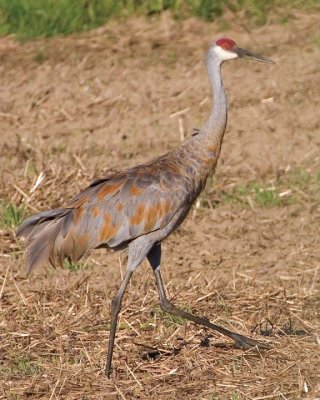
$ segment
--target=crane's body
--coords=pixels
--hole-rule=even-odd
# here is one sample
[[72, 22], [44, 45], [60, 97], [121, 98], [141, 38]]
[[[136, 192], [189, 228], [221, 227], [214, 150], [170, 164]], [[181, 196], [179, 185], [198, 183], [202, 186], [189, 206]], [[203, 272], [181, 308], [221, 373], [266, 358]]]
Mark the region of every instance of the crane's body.
[[[199, 133], [177, 149], [162, 156], [148, 163], [137, 166], [104, 179], [94, 182], [77, 196], [64, 208], [46, 211], [30, 218], [19, 230], [19, 234], [28, 235], [30, 244], [27, 255], [27, 265], [29, 273], [35, 268], [49, 260], [53, 265], [62, 264], [65, 257], [73, 261], [80, 259], [87, 250], [99, 247], [121, 248], [140, 237], [153, 243], [160, 242], [172, 232], [182, 221], [204, 186], [208, 175], [212, 170], [212, 163], [216, 161], [213, 156], [214, 150], [208, 150], [206, 156], [201, 155], [202, 138]], [[199, 152], [193, 151], [198, 147]], [[42, 239], [35, 240], [38, 236]]]
[[94, 182], [71, 201], [66, 207], [50, 210], [28, 218], [20, 227], [17, 234], [27, 238], [27, 256], [26, 261], [28, 273], [49, 261], [54, 265], [63, 263], [65, 258], [75, 261], [80, 259], [88, 250], [99, 247], [118, 248], [129, 247], [127, 272], [112, 305], [112, 316], [106, 372], [110, 377], [113, 349], [117, 322], [123, 295], [132, 274], [146, 256], [154, 271], [159, 292], [160, 303], [162, 308], [227, 335], [244, 347], [262, 345], [255, 341], [210, 323], [207, 319], [198, 317], [178, 309], [169, 302], [166, 296], [160, 272], [161, 242], [175, 230], [185, 218], [194, 202], [204, 187], [208, 177], [214, 170], [219, 157], [227, 120], [227, 104], [220, 71], [221, 63], [232, 58], [248, 56], [263, 62], [272, 63], [270, 59], [239, 49], [231, 39], [219, 39], [207, 52], [206, 63], [214, 97], [212, 110], [207, 121], [199, 131], [174, 150], [151, 161]]

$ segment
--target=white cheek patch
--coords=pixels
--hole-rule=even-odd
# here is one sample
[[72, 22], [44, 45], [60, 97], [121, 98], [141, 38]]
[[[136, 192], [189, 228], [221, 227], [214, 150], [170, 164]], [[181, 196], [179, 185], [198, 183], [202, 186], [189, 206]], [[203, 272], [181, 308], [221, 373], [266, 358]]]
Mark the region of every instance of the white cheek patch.
[[227, 60], [235, 58], [239, 57], [238, 56], [236, 53], [229, 51], [226, 50], [219, 46], [215, 46], [213, 50], [218, 57], [219, 59], [223, 60]]

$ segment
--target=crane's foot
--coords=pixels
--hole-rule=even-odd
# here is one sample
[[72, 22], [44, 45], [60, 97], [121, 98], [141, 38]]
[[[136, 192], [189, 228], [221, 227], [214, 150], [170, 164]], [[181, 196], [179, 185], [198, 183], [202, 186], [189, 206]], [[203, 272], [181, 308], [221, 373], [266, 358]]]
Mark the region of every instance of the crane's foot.
[[238, 347], [245, 349], [252, 349], [250, 348], [256, 347], [260, 349], [269, 349], [272, 347], [271, 346], [265, 343], [258, 341], [255, 340], [239, 334], [235, 334], [232, 338], [235, 342]]
[[106, 377], [109, 381], [111, 378], [111, 374], [112, 372], [111, 368], [106, 367], [104, 371]]

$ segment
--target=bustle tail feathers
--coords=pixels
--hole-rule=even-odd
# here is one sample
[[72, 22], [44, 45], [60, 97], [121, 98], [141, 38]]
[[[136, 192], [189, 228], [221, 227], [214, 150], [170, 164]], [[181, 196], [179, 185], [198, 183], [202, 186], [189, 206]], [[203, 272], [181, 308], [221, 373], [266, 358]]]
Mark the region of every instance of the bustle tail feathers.
[[43, 212], [39, 214], [29, 217], [18, 229], [16, 235], [19, 237], [24, 237], [26, 241], [27, 252], [26, 257], [26, 270], [27, 276], [35, 269], [49, 262], [54, 266], [58, 264], [62, 265], [64, 259], [67, 258], [73, 261], [78, 260], [84, 253], [86, 249], [78, 248], [73, 234], [68, 228], [72, 209], [64, 209], [60, 208]]

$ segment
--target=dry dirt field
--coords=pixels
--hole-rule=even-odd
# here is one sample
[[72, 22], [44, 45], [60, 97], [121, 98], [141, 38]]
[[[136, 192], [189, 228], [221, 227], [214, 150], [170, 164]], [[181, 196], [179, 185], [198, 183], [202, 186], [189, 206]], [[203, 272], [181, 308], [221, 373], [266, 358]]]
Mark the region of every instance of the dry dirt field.
[[[320, 51], [319, 16], [300, 15], [285, 25], [271, 25], [249, 31], [240, 22], [230, 19], [231, 30], [192, 19], [178, 23], [165, 14], [158, 20], [133, 19], [126, 23], [112, 22], [96, 31], [72, 37], [19, 43], [10, 38], [0, 38], [0, 200], [2, 213], [0, 229], [0, 399], [204, 399], [208, 400], [271, 399], [320, 399], [320, 90]], [[228, 340], [215, 333], [163, 313], [159, 308], [154, 279], [147, 263], [143, 263], [134, 276], [124, 301], [115, 349], [113, 378], [108, 382], [103, 373], [108, 336], [111, 300], [117, 289], [125, 267], [126, 254], [95, 250], [81, 262], [63, 269], [43, 268], [26, 281], [22, 275], [24, 260], [23, 245], [15, 239], [10, 204], [24, 208], [27, 214], [61, 205], [94, 179], [116, 170], [146, 161], [171, 149], [205, 120], [210, 108], [210, 90], [203, 61], [205, 50], [213, 39], [223, 34], [232, 37], [242, 46], [272, 58], [278, 63], [274, 66], [238, 60], [223, 65], [223, 75], [229, 102], [229, 122], [217, 171], [184, 224], [163, 245], [163, 274], [170, 297], [177, 304], [222, 325], [272, 344], [270, 351], [239, 350]]]

